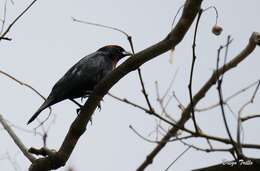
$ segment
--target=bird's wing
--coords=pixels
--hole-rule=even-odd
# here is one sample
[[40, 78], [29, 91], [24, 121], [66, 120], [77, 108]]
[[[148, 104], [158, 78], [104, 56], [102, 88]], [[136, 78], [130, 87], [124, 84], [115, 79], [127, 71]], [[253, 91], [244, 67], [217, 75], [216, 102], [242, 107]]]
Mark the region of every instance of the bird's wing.
[[87, 90], [92, 90], [97, 83], [107, 74], [112, 70], [112, 63], [110, 59], [105, 57], [106, 54], [99, 52], [95, 52], [87, 56], [82, 59], [68, 70], [64, 76], [55, 84], [50, 94], [47, 99], [42, 105], [35, 113], [30, 119], [27, 124], [31, 123], [40, 113], [41, 111], [50, 106], [65, 99], [75, 98], [77, 97], [81, 97], [85, 95]]
[[107, 70], [111, 70], [109, 62], [104, 58], [103, 53], [97, 52], [95, 52], [87, 56], [82, 59], [67, 71], [65, 75], [57, 82], [53, 88], [51, 93], [55, 96], [59, 95], [58, 96], [63, 99], [56, 99], [58, 100], [62, 100], [68, 98], [73, 98], [73, 96], [81, 96], [83, 95], [78, 95], [83, 91], [94, 88], [93, 86], [102, 78], [104, 74]]

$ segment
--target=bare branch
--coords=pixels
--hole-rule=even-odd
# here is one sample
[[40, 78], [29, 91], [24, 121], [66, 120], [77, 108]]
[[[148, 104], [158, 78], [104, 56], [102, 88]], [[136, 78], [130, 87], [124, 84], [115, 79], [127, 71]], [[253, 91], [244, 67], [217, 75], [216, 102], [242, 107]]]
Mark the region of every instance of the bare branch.
[[165, 99], [165, 98], [169, 93], [170, 89], [172, 88], [173, 84], [174, 83], [176, 78], [179, 71], [179, 69], [178, 67], [176, 71], [175, 71], [171, 80], [168, 87], [165, 92], [161, 99]]
[[[232, 143], [234, 149], [239, 159], [243, 156], [242, 150], [238, 147], [233, 139], [229, 128], [228, 125], [225, 113], [223, 99], [222, 85], [224, 76], [224, 74], [222, 74], [218, 80], [217, 83], [217, 87], [219, 98], [219, 102], [221, 110], [222, 117], [223, 119], [227, 134], [228, 134], [229, 138]], [[230, 42], [230, 36], [228, 36], [227, 39], [226, 50], [225, 52], [224, 63], [223, 67], [225, 67], [226, 63], [228, 49]], [[220, 58], [220, 52], [222, 48], [222, 46], [220, 46], [220, 48], [218, 50], [217, 62], [217, 66], [216, 70], [218, 73], [219, 67], [218, 69]], [[236, 161], [236, 158], [235, 159]]]
[[184, 155], [191, 147], [187, 147], [174, 161], [167, 167], [165, 171], [168, 171], [174, 163]]
[[186, 146], [187, 146], [196, 150], [205, 152], [209, 153], [210, 152], [231, 152], [235, 150], [232, 148], [227, 148], [229, 149], [224, 148], [218, 149], [214, 148], [206, 149], [199, 147], [196, 146], [188, 143], [182, 140], [179, 141]]
[[159, 90], [159, 86], [157, 81], [155, 81], [155, 89], [158, 103], [159, 103], [161, 109], [161, 113], [163, 114], [174, 123], [176, 123], [176, 120], [171, 117], [166, 110], [166, 109], [170, 102], [173, 98], [173, 96], [170, 96], [164, 105], [164, 101], [170, 90], [172, 86], [172, 85], [174, 82], [176, 75], [177, 72], [175, 72], [175, 73], [172, 80], [171, 81], [163, 96], [161, 98], [160, 95]]
[[144, 111], [149, 114], [154, 116], [160, 120], [163, 121], [168, 124], [172, 126], [177, 127], [179, 127], [179, 130], [180, 129], [190, 133], [191, 133], [193, 132], [183, 127], [181, 127], [178, 126], [180, 125], [175, 124], [175, 120], [174, 123], [168, 120], [163, 117], [158, 113], [157, 114], [154, 110], [153, 112], [135, 103], [128, 101], [130, 100], [120, 98], [111, 94], [110, 92], [109, 94], [110, 96], [120, 101], [131, 105], [132, 106], [136, 107]]
[[21, 131], [28, 133], [34, 134], [38, 135], [42, 137], [43, 135], [41, 132], [35, 131], [30, 130], [16, 125], [15, 125], [10, 122], [11, 121], [5, 120], [8, 124], [9, 126]]
[[174, 91], [173, 92], [172, 94], [174, 98], [177, 102], [178, 103], [178, 107], [182, 110], [180, 111], [184, 111], [185, 107], [181, 101], [179, 99]]
[[142, 90], [142, 92], [144, 96], [150, 111], [152, 111], [153, 113], [154, 110], [148, 97], [147, 91], [146, 91], [143, 80], [141, 70], [142, 69], [138, 68], [138, 72], [139, 78], [141, 84]]
[[0, 41], [3, 39], [10, 30], [15, 23], [28, 11], [37, 0], [35, 0], [31, 2], [28, 7], [23, 10], [25, 11], [21, 11], [23, 12], [19, 14], [15, 19], [7, 28], [3, 33], [3, 34], [0, 35]]
[[[154, 140], [149, 139], [140, 134], [135, 128], [132, 127], [134, 126], [129, 125], [129, 127], [137, 136], [146, 141], [150, 143], [158, 143], [156, 144], [160, 143], [160, 141]], [[186, 139], [192, 138], [194, 136], [190, 135], [189, 136], [179, 137], [174, 138], [169, 140], [168, 142], [172, 142], [181, 140]]]
[[[236, 97], [244, 92], [245, 92], [259, 83], [260, 80], [258, 78], [258, 80], [241, 89], [232, 94], [223, 100], [223, 104], [227, 104], [230, 100]], [[198, 112], [201, 112], [210, 110], [215, 108], [219, 106], [219, 102], [216, 103], [207, 107], [202, 108], [198, 108], [194, 109]]]
[[95, 88], [93, 92], [88, 99], [81, 111], [79, 115], [74, 121], [71, 126], [59, 150], [51, 157], [42, 158], [35, 161], [30, 167], [29, 171], [34, 171], [49, 170], [58, 168], [64, 165], [67, 161], [76, 145], [79, 138], [85, 131], [87, 125], [90, 120], [93, 113], [100, 101], [113, 85], [117, 83], [120, 79], [130, 72], [137, 69], [144, 63], [169, 50], [173, 47], [180, 43], [186, 33], [190, 27], [200, 7], [202, 0], [187, 0], [184, 8], [182, 16], [174, 29], [170, 32], [166, 38], [159, 42], [136, 54], [129, 58], [123, 63], [115, 69], [98, 84]]
[[72, 18], [73, 21], [81, 23], [95, 26], [109, 29], [117, 31], [124, 34], [125, 36], [130, 37], [131, 37], [131, 36], [121, 29], [119, 29], [115, 27], [107, 26], [105, 25], [92, 22], [80, 20], [73, 17]]
[[210, 6], [208, 7], [204, 9], [203, 8], [203, 12], [207, 11], [211, 9], [213, 9], [215, 12], [216, 17], [215, 21], [215, 25], [217, 25], [218, 21], [218, 17], [219, 17], [217, 8], [214, 6]]
[[[2, 74], [6, 76], [17, 83], [28, 88], [38, 95], [39, 96], [44, 100], [46, 100], [46, 98], [38, 91], [30, 85], [26, 83], [19, 80], [13, 76], [1, 70], [0, 69], [0, 74]], [[51, 112], [52, 114], [52, 109], [51, 107], [47, 107], [49, 108], [49, 113], [46, 119], [43, 120], [45, 121], [40, 122], [40, 124], [34, 129], [36, 129], [42, 126], [47, 119], [48, 121], [48, 117], [49, 119]]]
[[256, 115], [251, 115], [244, 117], [241, 118], [242, 123], [243, 122], [254, 118], [259, 118], [260, 116], [260, 114], [254, 114]]
[[7, 0], [5, 0], [4, 9], [4, 14], [2, 22], [1, 30], [0, 31], [0, 36], [2, 34], [5, 24], [6, 19], [7, 7]]
[[[179, 129], [184, 131], [192, 135], [191, 136], [191, 137], [198, 137], [205, 138], [207, 141], [212, 140], [220, 142], [227, 144], [231, 144], [232, 146], [232, 142], [228, 139], [223, 138], [210, 135], [208, 135], [204, 133], [200, 132], [201, 133], [197, 133], [186, 128], [182, 127], [180, 127], [174, 123], [170, 122], [167, 120], [163, 118], [157, 113], [148, 113], [154, 116], [160, 120], [163, 121], [168, 124], [174, 127], [179, 127]], [[164, 140], [158, 141], [149, 140], [141, 135], [131, 126], [130, 125], [130, 129], [131, 129], [140, 137], [142, 137], [142, 139], [146, 139], [149, 142], [160, 143]], [[242, 147], [249, 148], [259, 148], [260, 150], [260, 146], [256, 145], [242, 145]], [[187, 139], [185, 138], [178, 138], [176, 134], [176, 138], [175, 139], [171, 139], [171, 136], [167, 141], [167, 142], [171, 142], [180, 139]], [[124, 100], [124, 99], [119, 98], [115, 96], [113, 96], [117, 99], [122, 102], [127, 103]], [[130, 105], [133, 102], [129, 102]], [[189, 138], [190, 136], [186, 136]], [[135, 103], [133, 106], [136, 105]], [[146, 110], [149, 111], [147, 108]], [[143, 111], [147, 112], [145, 110]], [[172, 136], [174, 136], [173, 134]]]
[[[193, 97], [193, 103], [194, 107], [205, 95], [211, 87], [215, 84], [219, 77], [220, 76], [231, 69], [235, 67], [247, 57], [251, 53], [252, 53], [256, 46], [260, 41], [260, 34], [255, 32], [251, 34], [251, 36], [247, 45], [241, 52], [230, 61], [219, 69], [217, 73], [216, 70], [209, 79]], [[166, 142], [173, 136], [177, 133], [179, 129], [176, 127], [172, 127], [165, 136], [161, 139], [161, 143], [160, 143], [155, 147], [138, 168], [137, 170], [139, 171], [143, 171], [149, 164], [151, 164], [156, 155], [164, 148], [167, 143], [164, 142]], [[184, 126], [186, 122], [190, 119], [191, 105], [190, 103], [184, 110], [181, 115], [182, 116], [180, 120], [177, 123], [178, 126]], [[213, 138], [214, 140], [214, 137], [210, 137]], [[196, 1], [191, 1], [194, 2]]]
[[260, 81], [259, 81], [253, 93], [253, 94], [249, 100], [250, 101], [248, 101], [243, 105], [242, 106], [239, 110], [238, 112], [237, 125], [237, 139], [238, 147], [242, 148], [241, 147], [241, 140], [240, 136], [241, 134], [240, 130], [242, 129], [242, 122], [241, 118], [243, 110], [248, 106], [248, 105], [253, 103], [257, 92], [259, 88], [260, 82]]
[[6, 76], [16, 82], [23, 86], [24, 86], [30, 89], [38, 95], [44, 100], [46, 100], [46, 99], [41, 93], [31, 86], [30, 85], [19, 80], [13, 76], [1, 70], [0, 69], [0, 73]]
[[110, 93], [108, 93], [109, 96], [119, 101], [123, 102], [132, 106], [140, 109], [146, 112], [147, 113], [151, 113], [149, 114], [153, 113], [148, 109], [141, 106], [137, 104], [132, 102], [125, 98], [121, 98], [114, 95]]
[[188, 84], [189, 95], [191, 107], [191, 111], [192, 119], [196, 132], [199, 132], [199, 128], [196, 121], [195, 115], [193, 102], [192, 87], [193, 74], [194, 72], [195, 61], [197, 57], [196, 56], [196, 50], [195, 52], [196, 43], [197, 31], [201, 15], [202, 15], [203, 10], [201, 8], [198, 13], [197, 19], [195, 27], [194, 35], [193, 39], [192, 52], [192, 61], [190, 73], [189, 86]]
[[33, 156], [29, 153], [28, 153], [27, 149], [20, 139], [18, 137], [14, 132], [12, 129], [7, 123], [1, 114], [0, 115], [0, 121], [3, 126], [8, 133], [15, 143], [27, 158], [32, 162], [34, 162], [36, 160], [34, 156]]

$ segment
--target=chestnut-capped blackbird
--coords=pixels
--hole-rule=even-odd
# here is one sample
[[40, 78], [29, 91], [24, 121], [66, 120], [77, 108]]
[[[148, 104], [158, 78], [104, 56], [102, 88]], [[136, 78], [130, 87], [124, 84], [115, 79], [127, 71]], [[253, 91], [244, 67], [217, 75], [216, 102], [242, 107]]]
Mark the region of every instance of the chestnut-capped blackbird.
[[101, 80], [103, 78], [113, 70], [120, 59], [131, 54], [123, 49], [123, 48], [117, 45], [108, 45], [99, 49], [95, 52], [86, 56], [68, 70], [62, 78], [55, 84], [46, 100], [28, 121], [27, 124], [31, 123], [40, 113], [40, 112], [49, 107], [63, 100], [68, 99], [72, 101], [78, 105], [82, 106], [74, 100], [76, 98], [85, 97], [89, 95], [95, 87]]

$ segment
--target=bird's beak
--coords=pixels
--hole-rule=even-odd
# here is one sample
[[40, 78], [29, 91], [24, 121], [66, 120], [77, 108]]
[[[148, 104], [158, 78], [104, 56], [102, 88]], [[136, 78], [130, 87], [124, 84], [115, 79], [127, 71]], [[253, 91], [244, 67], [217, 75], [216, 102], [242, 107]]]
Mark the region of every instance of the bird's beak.
[[134, 55], [130, 52], [124, 51], [122, 52], [123, 56], [129, 56]]

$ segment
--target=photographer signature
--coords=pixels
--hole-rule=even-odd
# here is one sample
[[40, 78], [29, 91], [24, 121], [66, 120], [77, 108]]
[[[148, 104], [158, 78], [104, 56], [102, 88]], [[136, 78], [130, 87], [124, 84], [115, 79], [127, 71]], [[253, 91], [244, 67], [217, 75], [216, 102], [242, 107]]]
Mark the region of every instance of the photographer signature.
[[240, 165], [253, 165], [253, 162], [251, 160], [247, 160], [241, 159], [237, 162], [238, 161], [227, 161], [225, 158], [222, 162], [222, 165], [228, 165], [232, 167], [233, 166], [238, 165], [242, 166]]

